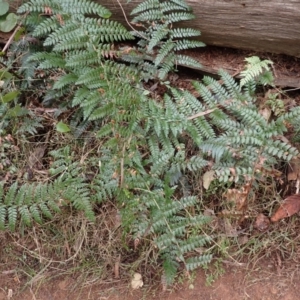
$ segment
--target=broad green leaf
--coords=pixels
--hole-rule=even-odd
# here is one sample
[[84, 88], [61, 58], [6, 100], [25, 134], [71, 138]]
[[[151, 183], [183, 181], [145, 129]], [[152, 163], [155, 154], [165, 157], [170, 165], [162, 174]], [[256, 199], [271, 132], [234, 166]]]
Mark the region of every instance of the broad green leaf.
[[0, 18], [0, 31], [5, 32], [9, 32], [16, 26], [18, 18], [14, 13], [9, 13], [3, 21], [3, 18], [4, 17]]
[[13, 76], [10, 72], [3, 70], [5, 71], [0, 70], [0, 79], [9, 79], [13, 77]]
[[2, 1], [0, 0], [0, 16], [1, 16], [7, 13], [9, 9], [9, 5], [6, 1]]
[[2, 102], [3, 103], [7, 103], [13, 100], [18, 96], [20, 92], [18, 91], [14, 91], [10, 92], [4, 95], [5, 96], [0, 95]]
[[59, 132], [63, 133], [70, 132], [70, 127], [66, 124], [60, 121], [60, 123], [59, 121], [56, 125], [56, 130]]

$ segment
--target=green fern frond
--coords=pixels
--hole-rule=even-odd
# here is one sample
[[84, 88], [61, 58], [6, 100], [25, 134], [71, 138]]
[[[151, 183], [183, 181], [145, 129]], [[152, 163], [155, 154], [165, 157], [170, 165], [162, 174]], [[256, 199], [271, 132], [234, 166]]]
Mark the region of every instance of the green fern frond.
[[171, 256], [167, 253], [161, 256], [164, 258], [163, 263], [164, 275], [167, 286], [173, 283], [176, 275], [177, 274], [177, 270], [179, 266], [178, 262]]
[[149, 52], [164, 38], [168, 35], [169, 31], [166, 25], [159, 25], [155, 27], [154, 26], [154, 31], [148, 45], [148, 50]]
[[170, 33], [170, 38], [173, 39], [181, 38], [194, 37], [202, 35], [200, 34], [202, 33], [198, 30], [197, 30], [190, 28], [174, 28]]
[[166, 24], [173, 24], [171, 23], [186, 21], [194, 19], [195, 17], [192, 13], [180, 12], [174, 12], [167, 15], [167, 17]]
[[111, 14], [111, 12], [106, 8], [99, 4], [95, 2], [92, 2], [88, 0], [68, 0], [64, 1], [58, 1], [61, 5], [62, 11], [71, 15], [76, 14], [95, 14], [105, 19], [110, 18]]
[[160, 4], [159, 0], [148, 0], [144, 1], [139, 4], [132, 10], [131, 15], [136, 14], [138, 14], [144, 11], [147, 11], [153, 9], [159, 9], [160, 5]]
[[200, 68], [201, 66], [201, 64], [196, 60], [188, 56], [179, 54], [181, 55], [175, 55], [175, 60], [176, 64], [178, 64], [195, 68]]
[[59, 21], [56, 15], [54, 15], [47, 19], [46, 19], [42, 22], [36, 26], [32, 34], [36, 37], [40, 37], [45, 36], [50, 33], [56, 30], [60, 27]]
[[[245, 70], [240, 73], [243, 77], [240, 83], [241, 86], [243, 86], [250, 82], [250, 81], [255, 80], [258, 76], [262, 74], [264, 70], [268, 72], [269, 70], [270, 72], [270, 66], [273, 62], [269, 60], [265, 60], [261, 61], [259, 57], [255, 56], [250, 57], [244, 60], [248, 63]], [[265, 84], [269, 83], [270, 85], [271, 81], [267, 83], [265, 79], [264, 82]], [[268, 78], [272, 78], [271, 77], [269, 72]]]
[[199, 47], [203, 47], [206, 45], [203, 42], [187, 40], [188, 39], [183, 39], [176, 42], [176, 45], [174, 49], [175, 51], [179, 51], [187, 49], [197, 48]]
[[145, 12], [140, 13], [135, 17], [132, 19], [132, 23], [147, 22], [153, 22], [158, 21], [163, 19], [163, 13], [159, 10], [155, 10], [151, 9]]
[[18, 10], [19, 13], [24, 13], [28, 11], [32, 12], [36, 12], [47, 13], [47, 9], [51, 8], [53, 14], [63, 14], [61, 13], [73, 15], [84, 14], [96, 14], [103, 18], [108, 18], [111, 16], [111, 12], [106, 8], [94, 2], [86, 0], [68, 0], [64, 1], [50, 0], [32, 0], [27, 2], [21, 6]]
[[86, 35], [85, 34], [76, 21], [70, 20], [68, 23], [63, 26], [61, 26], [54, 31], [50, 34], [49, 34], [44, 42], [44, 46], [53, 46], [62, 41], [66, 41], [81, 36], [86, 38], [86, 42], [88, 40], [88, 36]]
[[28, 58], [28, 62], [39, 62], [38, 68], [43, 69], [60, 68], [64, 68], [66, 64], [65, 60], [61, 54], [56, 53], [52, 52], [53, 53], [45, 52], [40, 52], [33, 54]]
[[79, 77], [72, 73], [61, 76], [55, 83], [54, 82], [53, 89], [60, 89], [71, 84], [75, 84]]
[[185, 264], [187, 270], [190, 271], [194, 270], [195, 269], [200, 266], [204, 266], [211, 262], [212, 258], [212, 255], [210, 254], [205, 254], [207, 255], [202, 255], [198, 257], [194, 257], [187, 259], [186, 263]]
[[42, 222], [42, 215], [46, 217], [52, 217], [51, 211], [60, 212], [60, 208], [62, 201], [66, 203], [69, 201], [73, 204], [76, 209], [84, 211], [86, 215], [91, 221], [95, 218], [89, 197], [90, 192], [86, 184], [81, 183], [78, 180], [73, 183], [70, 181], [64, 181], [56, 180], [53, 184], [45, 185], [40, 184], [36, 186], [33, 184], [25, 184], [18, 188], [18, 184], [16, 183], [11, 186], [5, 194], [3, 191], [3, 184], [0, 188], [5, 195], [0, 198], [0, 226], [5, 227], [6, 225], [6, 220], [8, 220], [8, 226], [10, 230], [14, 230], [17, 224], [18, 219], [26, 225], [30, 226], [34, 220], [40, 223]]
[[46, 9], [50, 7], [54, 11], [59, 11], [59, 10], [61, 7], [57, 1], [47, 0], [33, 0], [26, 3], [25, 3], [19, 7], [18, 12], [19, 13], [24, 13], [29, 11], [32, 12], [46, 13]]
[[165, 43], [164, 44], [159, 51], [159, 52], [154, 61], [155, 65], [158, 66], [161, 64], [161, 63], [170, 52], [174, 50], [175, 46], [175, 44], [171, 41], [169, 41]]

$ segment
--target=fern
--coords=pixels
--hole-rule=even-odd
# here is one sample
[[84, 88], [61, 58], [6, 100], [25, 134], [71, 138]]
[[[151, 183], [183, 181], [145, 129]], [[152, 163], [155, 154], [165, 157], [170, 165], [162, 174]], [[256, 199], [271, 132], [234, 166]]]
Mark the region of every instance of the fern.
[[44, 13], [48, 13], [50, 8], [53, 14], [67, 14], [72, 15], [95, 14], [103, 18], [108, 18], [112, 15], [109, 10], [98, 4], [87, 0], [67, 0], [63, 1], [49, 0], [32, 0], [22, 5], [18, 10], [19, 13], [24, 13], [27, 11], [37, 12]]
[[76, 209], [84, 211], [86, 216], [91, 220], [94, 220], [94, 215], [88, 195], [89, 195], [89, 191], [86, 186], [87, 185], [79, 182], [81, 181], [74, 182], [59, 180], [57, 180], [52, 183], [47, 185], [23, 184], [19, 189], [17, 183], [15, 183], [5, 192], [5, 186], [0, 186], [2, 196], [0, 200], [0, 225], [2, 229], [8, 227], [11, 231], [15, 230], [19, 220], [20, 222], [30, 226], [33, 222], [42, 223], [42, 218], [45, 217], [49, 218], [53, 217], [53, 212], [61, 212], [61, 206], [67, 204], [70, 200]]
[[259, 57], [255, 56], [253, 56], [249, 58], [244, 59], [247, 63], [245, 70], [240, 73], [243, 77], [240, 83], [241, 87], [247, 84], [254, 79], [259, 79], [256, 81], [260, 81], [260, 83], [264, 85], [272, 83], [273, 79], [272, 73], [270, 71], [270, 65], [273, 62], [269, 60], [265, 60], [261, 61]]
[[[153, 1], [151, 0], [142, 2], [132, 11], [131, 15], [136, 15], [133, 19], [133, 23], [151, 24], [145, 27], [146, 31], [134, 31], [131, 33], [141, 39], [139, 42], [140, 47], [138, 50], [144, 58], [149, 55], [154, 64], [146, 65], [139, 64], [141, 61], [134, 61], [134, 58], [129, 59], [130, 54], [124, 55], [123, 59], [138, 64], [141, 69], [151, 78], [158, 76], [159, 79], [164, 79], [169, 72], [174, 70], [178, 63], [188, 66], [200, 67], [199, 62], [183, 55], [177, 54], [177, 51], [204, 46], [202, 42], [189, 40], [188, 38], [201, 35], [199, 31], [187, 28], [174, 28], [174, 23], [193, 19], [194, 15], [190, 11], [190, 7], [183, 1], [165, 1], [161, 0]], [[154, 54], [154, 47], [157, 54]], [[154, 66], [156, 72], [152, 70]]]
[[[70, 145], [50, 152], [53, 159], [49, 172], [54, 181], [44, 185], [28, 184], [0, 188], [0, 227], [14, 229], [19, 222], [29, 225], [51, 217], [69, 203], [78, 210], [83, 211], [89, 219], [94, 220], [93, 203], [101, 203], [110, 199], [116, 202], [121, 211], [123, 229], [137, 239], [146, 239], [154, 242], [162, 259], [167, 282], [172, 283], [180, 262], [188, 270], [205, 265], [213, 258], [207, 247], [212, 239], [202, 232], [210, 219], [202, 215], [196, 205], [199, 200], [188, 187], [187, 176], [212, 168], [218, 181], [228, 182], [234, 180], [237, 185], [249, 180], [256, 181], [262, 180], [259, 172], [272, 167], [280, 159], [289, 159], [299, 152], [288, 143], [277, 139], [286, 129], [286, 124], [299, 119], [299, 109], [294, 109], [272, 121], [264, 119], [257, 108], [255, 90], [258, 84], [264, 84], [269, 78], [269, 61], [261, 61], [255, 58], [248, 59], [249, 67], [241, 74], [245, 77], [240, 84], [226, 72], [220, 71], [221, 82], [207, 76], [200, 82], [193, 82], [198, 98], [189, 92], [171, 87], [165, 81], [169, 72], [175, 70], [177, 65], [198, 66], [198, 62], [178, 51], [203, 46], [201, 42], [189, 40], [201, 33], [192, 29], [175, 28], [177, 22], [194, 18], [190, 8], [183, 0], [145, 0], [133, 10], [134, 22], [143, 26], [144, 30], [129, 32], [119, 23], [109, 20], [110, 13], [103, 7], [93, 2], [80, 0], [64, 1], [31, 0], [20, 7], [20, 12], [48, 12], [50, 18], [40, 18], [33, 35], [44, 38], [44, 50], [30, 56], [27, 62], [35, 65], [38, 71], [44, 71], [51, 88], [43, 100], [49, 102], [56, 98], [60, 101], [59, 111], [69, 108], [76, 112], [69, 119], [77, 137], [89, 128], [97, 143], [97, 152], [87, 153], [84, 160], [77, 159]], [[166, 86], [166, 94], [159, 99], [154, 99], [144, 86], [146, 80], [153, 80]], [[114, 42], [132, 39], [138, 37], [137, 47], [115, 49]], [[92, 179], [86, 178], [86, 165], [93, 169]], [[203, 255], [195, 254], [196, 247], [203, 247]], [[186, 145], [194, 149], [192, 155]]]

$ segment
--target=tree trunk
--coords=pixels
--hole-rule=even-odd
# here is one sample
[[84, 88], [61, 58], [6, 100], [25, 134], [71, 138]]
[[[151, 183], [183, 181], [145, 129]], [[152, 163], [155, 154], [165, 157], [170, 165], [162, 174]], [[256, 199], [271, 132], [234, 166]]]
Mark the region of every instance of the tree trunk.
[[[191, 6], [196, 17], [194, 20], [182, 23], [181, 26], [186, 26], [200, 30], [202, 34], [200, 40], [208, 45], [212, 45], [274, 53], [280, 53], [300, 57], [300, 0], [239, 0], [185, 0]], [[113, 14], [112, 19], [117, 20], [126, 25], [126, 23], [120, 4], [124, 10], [129, 21], [132, 19], [130, 15], [131, 10], [143, 0], [133, 0], [127, 3], [128, 0], [97, 0], [98, 3], [110, 9]]]

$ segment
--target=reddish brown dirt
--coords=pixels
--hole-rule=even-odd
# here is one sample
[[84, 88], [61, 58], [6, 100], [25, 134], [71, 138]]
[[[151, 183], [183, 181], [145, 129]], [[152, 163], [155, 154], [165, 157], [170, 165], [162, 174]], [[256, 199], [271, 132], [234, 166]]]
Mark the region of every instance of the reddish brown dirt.
[[[14, 299], [17, 300], [82, 300], [136, 300], [140, 299], [185, 300], [242, 300], [246, 299], [259, 300], [294, 300], [299, 299], [299, 295], [298, 288], [300, 283], [299, 270], [294, 268], [294, 270], [287, 272], [284, 268], [278, 269], [274, 265], [266, 263], [264, 266], [257, 266], [251, 269], [240, 266], [239, 267], [225, 266], [225, 274], [216, 280], [211, 286], [207, 286], [206, 281], [206, 276], [203, 270], [197, 272], [191, 281], [185, 280], [184, 284], [178, 284], [172, 289], [162, 292], [161, 287], [157, 286], [157, 288], [145, 286], [138, 290], [132, 290], [129, 283], [127, 284], [122, 281], [109, 282], [100, 284], [95, 283], [90, 285], [87, 281], [85, 287], [79, 287], [83, 282], [77, 282], [71, 277], [67, 277], [45, 281], [42, 280], [33, 286], [25, 288], [19, 283], [17, 276], [0, 274], [0, 300]], [[12, 289], [12, 297], [7, 296]]]
[[263, 59], [267, 59], [273, 61], [272, 69], [274, 77], [274, 82], [276, 86], [284, 88], [285, 87], [289, 87], [300, 88], [300, 58], [292, 57], [285, 55], [266, 53], [261, 53], [252, 51], [240, 50], [228, 48], [223, 48], [211, 46], [206, 47], [193, 50], [186, 50], [185, 54], [195, 59], [202, 64], [202, 68], [197, 69], [209, 74], [217, 74], [219, 69], [223, 69], [233, 76], [237, 76], [244, 68], [245, 64], [245, 58], [253, 56], [257, 56]]

